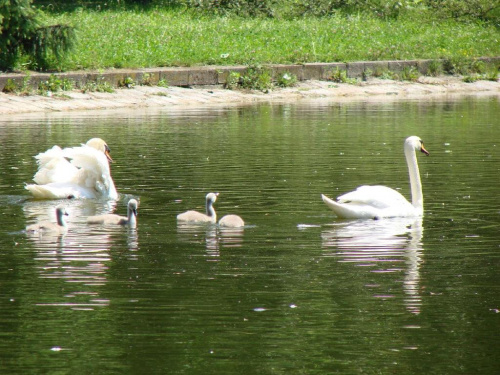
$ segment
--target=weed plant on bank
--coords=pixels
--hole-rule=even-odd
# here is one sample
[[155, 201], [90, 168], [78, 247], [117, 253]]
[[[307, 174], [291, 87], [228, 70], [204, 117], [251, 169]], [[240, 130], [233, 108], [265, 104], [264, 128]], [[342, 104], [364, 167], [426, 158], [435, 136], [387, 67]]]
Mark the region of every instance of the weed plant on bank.
[[207, 65], [249, 65], [279, 63], [344, 62], [366, 60], [438, 59], [443, 58], [464, 59], [482, 56], [500, 56], [500, 29], [489, 23], [476, 20], [464, 22], [458, 20], [433, 18], [429, 11], [394, 17], [382, 17], [368, 13], [349, 14], [337, 12], [324, 17], [310, 16], [292, 18], [274, 17], [243, 17], [229, 13], [219, 14], [208, 13], [197, 8], [151, 6], [147, 7], [118, 7], [106, 9], [93, 9], [81, 7], [72, 10], [47, 13], [48, 22], [69, 24], [76, 26], [78, 41], [76, 47], [59, 66], [51, 67], [56, 70], [124, 68]]

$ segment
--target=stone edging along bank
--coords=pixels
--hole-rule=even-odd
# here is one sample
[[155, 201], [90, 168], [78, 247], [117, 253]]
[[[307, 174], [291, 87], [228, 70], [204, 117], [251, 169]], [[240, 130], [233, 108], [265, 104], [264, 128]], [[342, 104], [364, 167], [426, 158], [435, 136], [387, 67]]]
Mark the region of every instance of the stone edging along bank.
[[[116, 88], [125, 80], [130, 79], [139, 84], [145, 81], [146, 77], [149, 84], [154, 85], [163, 80], [170, 86], [176, 86], [185, 87], [203, 85], [222, 85], [226, 83], [228, 77], [231, 72], [243, 73], [249, 68], [245, 66], [205, 66], [201, 67], [178, 67], [131, 69], [115, 69], [103, 71], [82, 71], [58, 73], [45, 73], [29, 72], [29, 84], [36, 89], [40, 82], [46, 82], [52, 74], [61, 79], [66, 79], [74, 82], [79, 88], [89, 82], [104, 81]], [[327, 80], [332, 71], [346, 71], [348, 78], [361, 78], [364, 72], [379, 72], [388, 71], [399, 73], [404, 69], [413, 67], [425, 75], [429, 71], [429, 67], [433, 60], [408, 60], [404, 61], [383, 61], [340, 63], [315, 63], [284, 65], [280, 64], [274, 65], [264, 65], [272, 71], [274, 78], [287, 72], [295, 75], [299, 81], [312, 80]], [[20, 86], [28, 75], [24, 73], [5, 73], [0, 75], [0, 91], [2, 91], [9, 80]], [[485, 63], [500, 64], [500, 57], [477, 58]]]

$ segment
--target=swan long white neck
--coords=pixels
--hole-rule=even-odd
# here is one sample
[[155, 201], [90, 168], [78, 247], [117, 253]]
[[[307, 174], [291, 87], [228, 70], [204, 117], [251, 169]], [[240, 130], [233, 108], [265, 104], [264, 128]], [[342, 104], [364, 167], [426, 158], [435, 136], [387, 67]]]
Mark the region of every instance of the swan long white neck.
[[405, 145], [405, 154], [408, 167], [410, 182], [412, 202], [413, 207], [417, 210], [419, 215], [423, 215], [423, 198], [422, 187], [417, 159], [415, 148], [411, 147], [407, 147], [410, 145]]

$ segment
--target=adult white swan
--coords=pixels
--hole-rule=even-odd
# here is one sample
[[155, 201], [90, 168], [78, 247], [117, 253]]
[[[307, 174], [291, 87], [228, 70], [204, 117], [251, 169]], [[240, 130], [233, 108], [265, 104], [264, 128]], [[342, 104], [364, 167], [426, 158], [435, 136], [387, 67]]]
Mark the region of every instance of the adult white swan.
[[26, 184], [26, 189], [30, 191], [35, 198], [40, 199], [83, 198], [104, 198], [112, 200], [118, 199], [118, 194], [111, 176], [109, 164], [112, 160], [109, 154], [110, 150], [106, 142], [99, 138], [92, 138], [83, 146], [62, 149], [57, 145], [48, 150], [35, 156], [39, 168], [33, 179], [37, 184]]
[[412, 203], [409, 203], [400, 193], [393, 189], [383, 186], [362, 186], [353, 191], [338, 197], [336, 202], [322, 194], [322, 199], [335, 213], [339, 218], [354, 219], [376, 219], [386, 217], [417, 217], [423, 215], [423, 199], [422, 188], [416, 154], [417, 150], [427, 155], [430, 155], [425, 148], [421, 139], [416, 136], [411, 136], [406, 139], [404, 145], [404, 151], [408, 167], [410, 180]]

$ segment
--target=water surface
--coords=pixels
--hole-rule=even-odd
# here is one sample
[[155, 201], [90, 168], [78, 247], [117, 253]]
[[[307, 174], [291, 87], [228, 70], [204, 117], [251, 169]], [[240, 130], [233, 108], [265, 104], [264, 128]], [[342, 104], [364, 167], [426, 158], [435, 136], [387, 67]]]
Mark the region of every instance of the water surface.
[[[0, 198], [3, 227], [0, 232], [1, 337], [0, 342], [0, 373], [105, 373], [109, 374], [200, 373], [229, 374], [238, 373], [370, 374], [381, 373], [455, 374], [466, 373], [497, 374], [498, 366], [500, 321], [499, 230], [498, 177], [500, 170], [500, 104], [496, 98], [463, 99], [382, 103], [311, 101], [303, 103], [222, 108], [174, 109], [55, 114], [7, 117], [0, 122]], [[112, 174], [121, 198], [116, 202], [89, 200], [64, 202], [70, 211], [68, 235], [60, 237], [26, 235], [21, 229], [40, 220], [54, 220], [54, 208], [61, 201], [32, 201], [23, 188], [37, 170], [33, 156], [55, 144], [72, 147], [97, 136], [107, 140], [113, 155]], [[395, 188], [409, 198], [408, 175], [401, 146], [408, 135], [420, 135], [432, 156], [418, 156], [425, 198], [425, 218], [358, 221], [337, 220], [320, 199], [321, 192], [334, 197], [364, 184], [382, 184]], [[189, 209], [203, 210], [205, 193], [220, 192], [215, 206], [219, 216], [230, 213], [241, 215], [248, 225], [241, 231], [223, 231], [213, 226], [177, 226], [175, 215]], [[125, 213], [128, 198], [140, 199], [138, 228], [130, 229], [85, 225], [86, 216], [107, 212]]]

